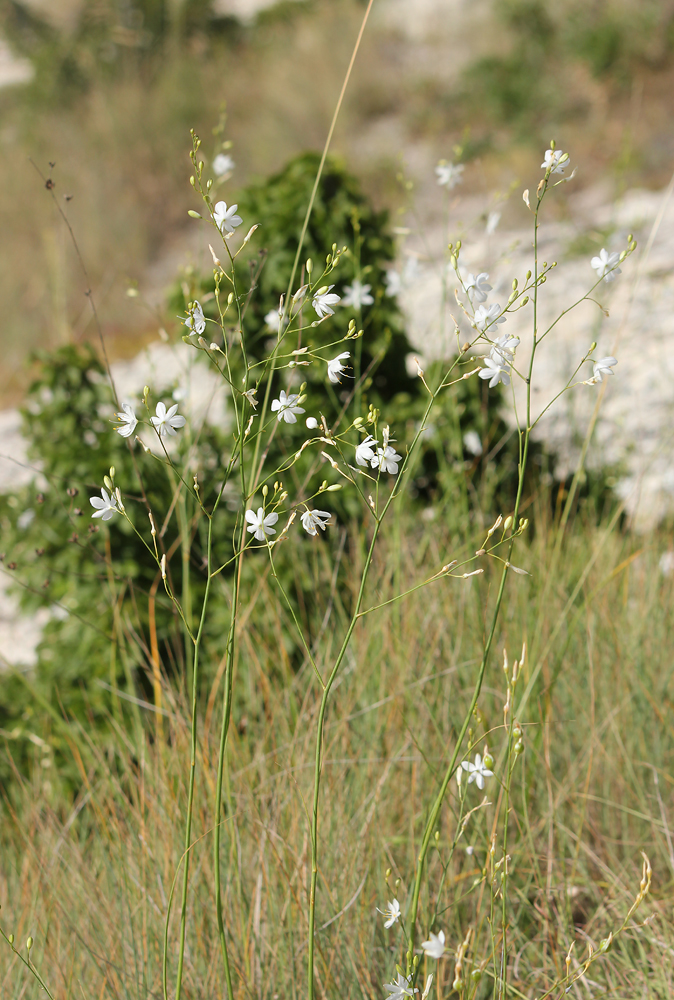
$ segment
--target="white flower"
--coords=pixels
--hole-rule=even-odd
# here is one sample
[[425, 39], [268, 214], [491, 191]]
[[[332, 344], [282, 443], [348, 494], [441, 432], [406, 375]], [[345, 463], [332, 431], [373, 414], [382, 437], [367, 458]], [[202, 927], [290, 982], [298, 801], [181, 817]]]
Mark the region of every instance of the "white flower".
[[356, 447], [355, 454], [356, 463], [360, 466], [366, 467], [375, 457], [375, 452], [372, 446], [378, 443], [370, 434]]
[[428, 941], [421, 942], [421, 947], [426, 955], [437, 960], [441, 958], [445, 950], [445, 933], [441, 930], [437, 935], [431, 932]]
[[264, 507], [259, 507], [256, 514], [251, 508], [245, 512], [245, 518], [249, 523], [247, 531], [254, 534], [255, 539], [259, 541], [265, 541], [266, 536], [275, 534], [277, 530], [272, 527], [278, 520], [278, 514], [273, 512], [265, 516]]
[[130, 404], [125, 403], [121, 406], [123, 411], [115, 414], [120, 423], [119, 426], [115, 428], [122, 437], [128, 438], [133, 434], [138, 422], [133, 409]]
[[269, 330], [275, 333], [278, 333], [280, 321], [283, 315], [283, 311], [279, 309], [273, 309], [265, 315], [264, 320], [266, 325]]
[[593, 374], [591, 379], [587, 380], [587, 384], [596, 384], [602, 381], [604, 375], [613, 375], [612, 367], [618, 363], [616, 358], [609, 356], [597, 360], [593, 365]]
[[502, 361], [489, 357], [484, 359], [486, 367], [479, 370], [478, 376], [483, 379], [489, 379], [489, 387], [495, 387], [500, 381], [507, 387], [510, 383], [510, 371], [508, 366]]
[[613, 282], [621, 272], [620, 268], [616, 266], [620, 258], [620, 252], [615, 252], [609, 253], [603, 247], [599, 254], [591, 259], [591, 266], [596, 272], [598, 277], [608, 283]]
[[493, 776], [493, 772], [485, 767], [481, 756], [478, 752], [475, 757], [475, 763], [472, 764], [468, 761], [462, 761], [461, 768], [469, 773], [468, 784], [475, 782], [478, 788], [483, 790], [486, 778]]
[[463, 181], [462, 174], [464, 170], [464, 165], [460, 164], [456, 165], [441, 161], [435, 168], [435, 172], [438, 179], [437, 181], [438, 185], [445, 186], [450, 190]]
[[334, 315], [334, 309], [330, 307], [340, 304], [340, 297], [335, 293], [330, 293], [334, 285], [329, 286], [323, 286], [315, 293], [312, 304], [319, 318], [326, 316]]
[[564, 154], [562, 150], [557, 150], [548, 149], [545, 153], [544, 162], [541, 164], [541, 168], [552, 173], [558, 173], [562, 175], [568, 163], [568, 157], [563, 163], [559, 163]]
[[377, 907], [377, 911], [386, 917], [384, 926], [387, 930], [389, 928], [398, 921], [401, 915], [400, 905], [396, 897], [392, 902], [388, 902], [385, 910], [380, 910]]
[[326, 526], [332, 515], [328, 512], [314, 509], [310, 511], [306, 510], [301, 517], [302, 524], [307, 533], [315, 537], [318, 534], [317, 527], [324, 531]]
[[482, 443], [479, 434], [474, 430], [469, 430], [464, 434], [463, 439], [464, 446], [468, 452], [475, 456], [481, 455], [483, 451]]
[[413, 997], [415, 993], [419, 993], [418, 988], [413, 988], [408, 980], [399, 972], [395, 983], [388, 983], [384, 984], [384, 988], [388, 991], [388, 995], [387, 1000], [402, 1000], [406, 997]]
[[386, 285], [386, 294], [390, 297], [394, 298], [399, 294], [402, 288], [402, 276], [396, 269], [387, 270], [385, 277]]
[[371, 458], [370, 463], [372, 468], [379, 467], [381, 471], [387, 472], [393, 475], [397, 475], [398, 471], [398, 465], [402, 460], [402, 456], [396, 453], [395, 449], [387, 445], [385, 448], [377, 448], [377, 454]]
[[92, 516], [93, 518], [100, 517], [105, 521], [111, 519], [114, 513], [120, 512], [116, 499], [109, 494], [105, 488], [101, 488], [101, 494], [102, 498], [94, 497], [90, 498], [90, 505], [96, 509]]
[[471, 301], [481, 303], [487, 300], [488, 292], [492, 290], [492, 286], [488, 284], [489, 273], [482, 272], [476, 275], [469, 274], [465, 284], [465, 289], [471, 300]]
[[206, 327], [206, 323], [203, 311], [199, 302], [195, 301], [192, 305], [190, 313], [184, 321], [184, 325], [188, 327], [193, 332], [200, 335], [204, 333]]
[[305, 422], [308, 429], [316, 429], [318, 426], [318, 420], [314, 417], [311, 416], [307, 418]]
[[295, 394], [286, 395], [285, 391], [281, 389], [280, 398], [272, 401], [271, 408], [272, 412], [277, 412], [277, 420], [281, 422], [282, 418], [286, 423], [296, 423], [296, 414], [300, 414], [305, 412], [302, 407], [296, 405], [299, 399], [299, 395]]
[[371, 284], [362, 284], [356, 278], [350, 286], [345, 286], [341, 305], [351, 307], [358, 310], [365, 305], [371, 305], [375, 302], [371, 293]]
[[235, 164], [231, 156], [220, 152], [214, 159], [212, 165], [213, 171], [218, 178], [222, 177], [234, 170]]
[[506, 364], [512, 364], [515, 352], [520, 343], [520, 339], [511, 335], [504, 335], [495, 340], [490, 353], [491, 358], [497, 361], [501, 361]]
[[215, 204], [213, 215], [216, 224], [222, 233], [233, 233], [235, 228], [242, 224], [242, 218], [236, 214], [237, 204], [232, 205], [228, 208], [226, 202], [221, 201]]
[[506, 322], [506, 317], [501, 314], [501, 309], [500, 304], [495, 303], [489, 306], [480, 305], [475, 311], [474, 318], [474, 324], [475, 328], [484, 333], [488, 327]]
[[168, 435], [171, 436], [176, 436], [176, 429], [184, 426], [186, 421], [184, 416], [177, 414], [178, 406], [178, 402], [171, 406], [168, 411], [164, 403], [160, 401], [156, 406], [156, 416], [151, 417], [151, 421], [161, 437]]
[[342, 363], [343, 359], [350, 358], [350, 352], [344, 352], [327, 363], [327, 373], [329, 380], [333, 383], [339, 383], [341, 380], [340, 375], [345, 370], [345, 366]]
[[501, 213], [497, 211], [491, 211], [488, 215], [486, 226], [486, 235], [492, 235], [495, 231], [501, 219]]

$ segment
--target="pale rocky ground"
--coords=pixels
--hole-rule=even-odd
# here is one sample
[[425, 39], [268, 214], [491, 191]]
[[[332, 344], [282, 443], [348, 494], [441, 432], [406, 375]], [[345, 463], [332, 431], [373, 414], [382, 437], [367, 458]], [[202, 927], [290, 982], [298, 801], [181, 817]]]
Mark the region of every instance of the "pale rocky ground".
[[[551, 194], [551, 199], [567, 201], [563, 221], [543, 221], [540, 233], [540, 256], [559, 263], [541, 292], [541, 323], [550, 323], [562, 309], [588, 292], [594, 280], [589, 253], [572, 257], [570, 245], [584, 234], [605, 230], [607, 250], [623, 250], [628, 232], [633, 232], [640, 245], [615, 283], [600, 285], [594, 296], [611, 312], [607, 319], [593, 303], [584, 303], [562, 319], [538, 350], [534, 375], [534, 406], [537, 413], [563, 386], [592, 341], [598, 342], [595, 357], [614, 354], [619, 360], [614, 375], [598, 386], [577, 385], [557, 402], [535, 431], [556, 455], [558, 475], [572, 473], [597, 400], [601, 405], [588, 458], [590, 467], [611, 466], [616, 472], [616, 489], [636, 530], [646, 531], [674, 511], [674, 296], [674, 198], [671, 191], [629, 191], [617, 200], [608, 182], [575, 193], [573, 181]], [[462, 237], [462, 273], [488, 271], [493, 289], [488, 302], [506, 302], [514, 276], [521, 282], [532, 263], [531, 218], [520, 198], [526, 184], [534, 191], [542, 173], [535, 162], [507, 205], [473, 196], [462, 197], [460, 186], [449, 197], [434, 182], [432, 153], [421, 143], [405, 146], [406, 169], [417, 179], [418, 212], [423, 236], [412, 229], [401, 233], [401, 270], [410, 259], [416, 261], [416, 277], [401, 294], [411, 340], [421, 361], [447, 355], [454, 345], [452, 317], [458, 318], [463, 342], [470, 329], [453, 298], [456, 281], [451, 270], [448, 279], [448, 301], [442, 318], [442, 277], [447, 265], [446, 240]], [[214, 382], [202, 365], [191, 366], [192, 351], [158, 342], [131, 361], [116, 363], [113, 372], [120, 399], [137, 403], [145, 384], [177, 387], [182, 410], [196, 419], [226, 420], [223, 399], [214, 395]], [[468, 31], [487, 6], [458, 0], [387, 0], [378, 7], [377, 17], [414, 41], [409, 50], [433, 60], [440, 50], [424, 41], [452, 24], [452, 32]], [[191, 226], [151, 268], [140, 291], [151, 305], [161, 303], [165, 289], [184, 263], [209, 267], [208, 236], [200, 226]], [[0, 574], [0, 659], [28, 665], [34, 661], [36, 646], [48, 612], [40, 619], [24, 620], [3, 588], [5, 578]], [[30, 469], [17, 410], [0, 412], [0, 490], [7, 491], [30, 480], [40, 470]], [[403, 138], [397, 120], [389, 117], [363, 137], [363, 157], [369, 147], [399, 149]], [[529, 305], [498, 329], [521, 337], [516, 366], [525, 371], [532, 313]], [[17, 60], [18, 68], [0, 45], [0, 81], [17, 82], [31, 70]], [[219, 0], [223, 10], [251, 18], [268, 0]], [[484, 221], [488, 210], [503, 211], [503, 219], [489, 236]], [[520, 415], [524, 414], [524, 384], [515, 378], [515, 401]], [[79, 0], [61, 4], [63, 16], [75, 17]], [[586, 364], [580, 379], [591, 376], [591, 365]], [[28, 0], [34, 6], [51, 0]]]

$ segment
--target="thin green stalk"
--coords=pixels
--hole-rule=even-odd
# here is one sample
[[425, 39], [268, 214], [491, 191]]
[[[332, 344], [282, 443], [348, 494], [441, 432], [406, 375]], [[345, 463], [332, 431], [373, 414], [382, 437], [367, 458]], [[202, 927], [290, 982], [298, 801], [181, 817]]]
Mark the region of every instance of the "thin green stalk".
[[[421, 882], [425, 861], [449, 783], [454, 773], [459, 754], [480, 694], [501, 608], [509, 565], [515, 539], [514, 534], [510, 539], [507, 559], [502, 571], [499, 588], [488, 634], [472, 698], [441, 785], [430, 812], [425, 828], [417, 863], [409, 921], [409, 946], [407, 954], [406, 974], [409, 979], [413, 972], [414, 943], [421, 888]], [[517, 526], [527, 464], [531, 429], [531, 381], [537, 344], [538, 255], [538, 217], [541, 203], [547, 189], [547, 177], [538, 199], [534, 217], [533, 340], [527, 382], [527, 421], [521, 446], [517, 493], [513, 515], [512, 527], [517, 531]]]
[[[194, 795], [197, 745], [197, 713], [198, 679], [200, 650], [205, 621], [211, 582], [210, 565], [209, 569], [198, 631], [194, 643], [194, 660], [192, 686], [192, 705], [190, 757], [190, 769], [185, 837], [185, 864], [182, 889], [179, 951], [176, 983], [175, 1000], [180, 1000], [184, 960], [187, 900], [189, 878], [190, 848]], [[212, 521], [209, 517], [207, 547], [210, 561], [212, 534]]]

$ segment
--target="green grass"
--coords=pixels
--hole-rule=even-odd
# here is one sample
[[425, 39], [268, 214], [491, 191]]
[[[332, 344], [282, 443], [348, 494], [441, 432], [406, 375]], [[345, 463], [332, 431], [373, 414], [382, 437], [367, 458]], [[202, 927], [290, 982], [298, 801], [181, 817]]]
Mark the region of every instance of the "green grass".
[[[589, 996], [664, 998], [671, 995], [674, 875], [670, 836], [672, 789], [672, 583], [656, 567], [666, 536], [643, 539], [577, 518], [563, 544], [558, 567], [550, 566], [555, 534], [542, 507], [533, 513], [534, 537], [517, 558], [531, 576], [511, 576], [475, 724], [474, 741], [485, 735], [503, 776], [503, 648], [513, 662], [525, 640], [529, 648], [515, 700], [526, 748], [514, 771], [508, 849], [512, 858], [509, 899], [510, 995], [535, 997], [563, 973], [565, 955], [574, 940], [578, 958], [620, 924], [637, 892], [644, 849], [654, 868], [653, 892], [612, 948], [588, 972]], [[404, 911], [428, 803], [470, 698], [496, 577], [487, 570], [481, 578], [443, 581], [394, 606], [393, 613], [367, 615], [357, 627], [345, 669], [331, 700], [326, 730], [316, 981], [318, 996], [378, 998], [400, 953], [398, 930], [384, 931], [375, 909], [397, 894]], [[146, 729], [133, 736], [119, 730], [114, 752], [105, 758], [83, 730], [68, 733], [82, 788], [72, 802], [63, 801], [54, 768], [36, 766], [32, 780], [17, 784], [2, 825], [2, 926], [21, 943], [30, 932], [36, 942], [31, 956], [57, 998], [160, 996], [162, 939], [171, 880], [180, 861], [189, 741], [189, 711], [182, 699], [166, 687], [162, 737], [146, 709]], [[264, 572], [240, 619], [233, 725], [228, 746], [224, 834], [225, 911], [237, 997], [303, 996], [309, 859], [308, 824], [317, 692], [307, 667], [294, 671], [284, 655], [282, 612], [272, 611], [264, 633], [255, 626], [254, 603], [278, 607]], [[446, 931], [450, 952], [440, 963], [439, 997], [452, 994], [453, 952], [472, 926], [474, 962], [490, 960], [489, 883], [481, 878], [502, 795], [494, 778], [485, 790], [489, 803], [474, 813], [451, 861], [448, 852], [457, 827], [455, 783], [443, 809], [438, 847], [431, 852], [420, 912], [422, 931], [428, 929], [430, 899], [440, 883], [441, 865], [449, 862], [436, 926]], [[223, 981], [212, 903], [212, 803], [216, 766], [219, 698], [215, 688], [203, 691], [184, 995], [193, 999], [221, 995]], [[397, 591], [396, 577], [415, 582], [459, 553], [438, 523], [425, 530], [406, 520], [393, 527], [378, 554], [367, 601], [376, 604]], [[344, 594], [319, 593], [305, 614], [316, 622], [330, 609], [319, 666], [329, 662], [347, 620], [341, 603], [360, 579], [358, 546], [350, 554]], [[6, 950], [0, 965], [0, 993], [9, 1000], [26, 996], [26, 974]], [[473, 784], [466, 795], [469, 809], [483, 800]], [[492, 980], [484, 976], [477, 997], [491, 996]], [[331, 560], [327, 543], [318, 558]]]

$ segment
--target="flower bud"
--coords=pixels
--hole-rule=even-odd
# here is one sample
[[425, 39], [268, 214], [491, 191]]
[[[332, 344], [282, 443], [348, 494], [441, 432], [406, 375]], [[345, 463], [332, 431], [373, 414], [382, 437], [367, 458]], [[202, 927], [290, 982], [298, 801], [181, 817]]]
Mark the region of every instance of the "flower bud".
[[531, 270], [529, 270], [526, 272], [525, 279], [527, 281], [529, 281], [532, 276], [532, 274]]
[[354, 427], [358, 428], [362, 426], [363, 422], [363, 418], [359, 415], [358, 417], [354, 419], [353, 424]]
[[505, 520], [504, 525], [504, 531], [508, 531], [512, 524], [512, 520], [513, 522], [512, 516], [508, 516]]
[[34, 942], [32, 936], [29, 936], [26, 942], [26, 947], [29, 952], [32, 948]]
[[328, 487], [327, 492], [334, 492], [338, 491], [342, 489], [342, 484], [333, 484]]
[[313, 270], [313, 263], [311, 258], [308, 258], [305, 266], [307, 274], [310, 276]]
[[108, 490], [112, 490], [112, 483], [109, 477], [108, 476], [104, 476], [104, 484]]
[[202, 219], [202, 216], [197, 212], [193, 210], [188, 210], [188, 214], [191, 218], [196, 219]]
[[392, 873], [392, 870], [389, 866], [386, 871], [386, 878], [389, 878]]
[[324, 480], [321, 485], [318, 492], [322, 492], [326, 490], [328, 486], [328, 484], [327, 480]]
[[268, 494], [268, 486], [266, 483], [262, 488], [262, 496], [266, 498]]
[[9, 933], [8, 938], [10, 945], [13, 945], [15, 939], [14, 938], [14, 934], [10, 934]]
[[195, 178], [192, 174], [192, 176], [190, 176], [190, 183], [194, 188], [195, 184]]
[[597, 347], [597, 343], [593, 341], [590, 347], [590, 352], [588, 353], [592, 353], [596, 348]]

